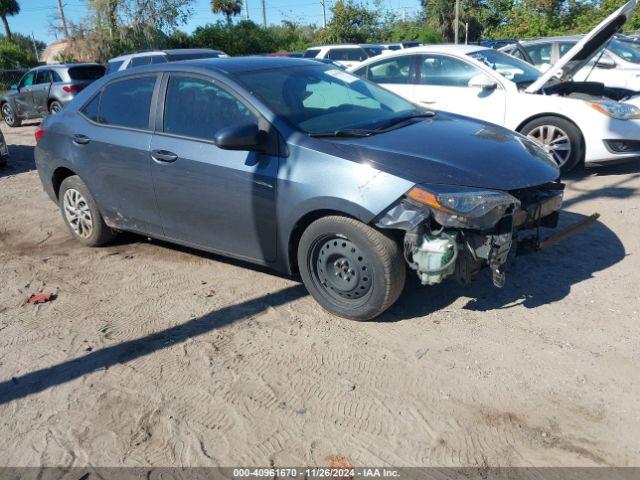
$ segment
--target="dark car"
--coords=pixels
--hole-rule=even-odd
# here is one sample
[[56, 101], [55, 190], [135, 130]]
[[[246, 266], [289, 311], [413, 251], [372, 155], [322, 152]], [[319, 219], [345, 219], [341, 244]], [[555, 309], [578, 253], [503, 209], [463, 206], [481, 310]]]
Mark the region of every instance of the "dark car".
[[102, 65], [91, 63], [84, 64], [50, 65], [35, 68], [29, 71], [21, 78], [20, 82], [0, 98], [0, 111], [6, 124], [11, 127], [19, 127], [23, 120], [39, 118], [49, 114], [54, 114], [58, 112], [89, 84], [103, 76], [106, 68]]
[[9, 154], [7, 145], [2, 132], [0, 130], [0, 167], [5, 166], [7, 163]]
[[[329, 312], [356, 320], [372, 319], [394, 303], [403, 289], [406, 267], [413, 269], [424, 284], [436, 284], [449, 277], [469, 281], [482, 266], [489, 265], [496, 285], [504, 283], [502, 267], [519, 231], [555, 224], [563, 193], [558, 169], [540, 147], [521, 135], [489, 123], [445, 113], [422, 110], [393, 93], [343, 71], [307, 59], [248, 57], [192, 61], [146, 67], [106, 77], [86, 90], [58, 115], [47, 118], [37, 132], [36, 163], [45, 191], [60, 207], [64, 221], [75, 238], [90, 247], [105, 244], [119, 231], [130, 231], [268, 266], [288, 274], [299, 272], [308, 291]], [[528, 241], [529, 248], [537, 245], [535, 234]]]

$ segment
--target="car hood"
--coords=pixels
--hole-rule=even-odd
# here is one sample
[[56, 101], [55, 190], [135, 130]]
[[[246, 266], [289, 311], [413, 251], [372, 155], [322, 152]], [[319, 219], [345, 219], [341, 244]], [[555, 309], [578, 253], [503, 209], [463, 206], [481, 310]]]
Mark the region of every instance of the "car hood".
[[340, 139], [332, 141], [349, 159], [369, 164], [373, 167], [417, 183], [444, 184], [502, 190], [512, 190], [538, 185], [556, 180], [560, 175], [556, 165], [538, 145], [521, 135], [496, 125], [456, 115], [439, 112], [434, 117], [419, 121], [411, 125], [368, 137]]
[[600, 50], [622, 27], [631, 17], [637, 5], [637, 0], [630, 0], [594, 28], [540, 77], [524, 91], [531, 93], [535, 93], [546, 86], [548, 82], [558, 78], [562, 81], [570, 81], [574, 75], [590, 61]]

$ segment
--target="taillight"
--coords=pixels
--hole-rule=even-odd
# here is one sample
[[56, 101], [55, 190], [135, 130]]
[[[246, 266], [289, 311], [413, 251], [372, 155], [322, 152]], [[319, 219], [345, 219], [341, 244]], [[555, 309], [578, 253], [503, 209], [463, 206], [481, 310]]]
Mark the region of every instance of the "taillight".
[[45, 130], [43, 127], [39, 126], [36, 130], [34, 135], [36, 143], [41, 139], [45, 132]]
[[84, 87], [79, 85], [69, 85], [67, 86], [63, 86], [62, 88], [64, 92], [69, 93], [77, 93], [81, 91]]

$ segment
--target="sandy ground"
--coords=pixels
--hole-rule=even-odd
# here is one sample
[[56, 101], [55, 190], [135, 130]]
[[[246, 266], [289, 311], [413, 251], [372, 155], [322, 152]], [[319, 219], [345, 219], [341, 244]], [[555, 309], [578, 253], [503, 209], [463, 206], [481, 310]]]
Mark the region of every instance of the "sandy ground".
[[[598, 210], [603, 218], [590, 231], [536, 256], [521, 258], [511, 267], [504, 290], [493, 289], [486, 271], [470, 289], [451, 284], [421, 289], [412, 276], [397, 305], [376, 322], [358, 323], [332, 317], [323, 312], [298, 282], [241, 263], [129, 235], [107, 248], [91, 249], [78, 245], [66, 231], [56, 206], [43, 194], [33, 162], [33, 125], [11, 130], [2, 125], [11, 149], [10, 166], [0, 171], [0, 465], [26, 466], [57, 465], [131, 466], [206, 465], [327, 465], [337, 455], [357, 466], [607, 465], [640, 466], [640, 302], [637, 295], [640, 278], [640, 163], [579, 173], [570, 178], [565, 223]], [[37, 306], [25, 304], [25, 297], [42, 289], [56, 293], [55, 301]]]

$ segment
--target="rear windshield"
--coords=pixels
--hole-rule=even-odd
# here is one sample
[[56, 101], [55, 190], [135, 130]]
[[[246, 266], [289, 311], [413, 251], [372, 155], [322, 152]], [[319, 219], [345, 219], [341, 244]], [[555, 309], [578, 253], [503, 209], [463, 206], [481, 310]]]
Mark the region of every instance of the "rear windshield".
[[215, 52], [201, 52], [197, 53], [177, 53], [179, 54], [172, 53], [167, 55], [169, 61], [179, 61], [196, 59], [215, 58], [219, 58], [219, 53]]
[[93, 65], [91, 66], [78, 66], [69, 68], [68, 72], [69, 76], [72, 80], [95, 80], [101, 78], [105, 73], [105, 67], [100, 65]]

